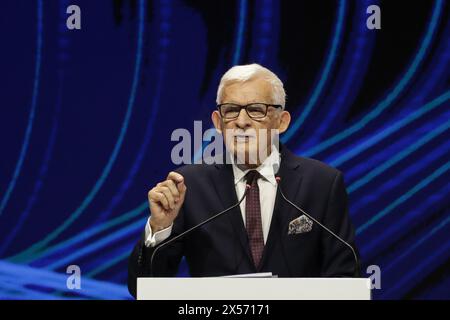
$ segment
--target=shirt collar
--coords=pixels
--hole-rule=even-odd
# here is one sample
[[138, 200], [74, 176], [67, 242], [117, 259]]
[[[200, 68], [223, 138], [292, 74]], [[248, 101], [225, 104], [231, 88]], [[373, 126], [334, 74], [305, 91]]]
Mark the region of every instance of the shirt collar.
[[273, 147], [270, 155], [263, 162], [259, 167], [253, 169], [249, 169], [243, 170], [233, 163], [232, 165], [233, 169], [234, 179], [235, 186], [239, 182], [243, 180], [246, 174], [251, 170], [257, 170], [262, 177], [276, 187], [277, 183], [275, 177], [275, 176], [280, 166], [280, 154], [276, 147]]

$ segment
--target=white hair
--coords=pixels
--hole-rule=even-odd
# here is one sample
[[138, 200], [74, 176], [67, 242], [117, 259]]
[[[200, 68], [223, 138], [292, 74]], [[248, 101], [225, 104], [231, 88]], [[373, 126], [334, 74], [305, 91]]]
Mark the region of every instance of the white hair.
[[283, 109], [285, 108], [286, 93], [285, 92], [282, 81], [270, 70], [258, 64], [251, 64], [247, 65], [241, 65], [235, 66], [229, 69], [222, 77], [218, 88], [216, 102], [220, 105], [224, 87], [233, 83], [240, 82], [244, 82], [252, 80], [256, 78], [260, 78], [268, 82], [272, 87], [272, 95], [273, 103], [276, 104], [282, 105]]

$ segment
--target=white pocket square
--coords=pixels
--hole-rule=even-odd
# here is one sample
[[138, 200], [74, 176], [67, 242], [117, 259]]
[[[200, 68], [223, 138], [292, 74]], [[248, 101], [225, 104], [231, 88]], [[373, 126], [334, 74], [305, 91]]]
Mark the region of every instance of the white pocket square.
[[289, 223], [288, 234], [290, 234], [288, 235], [305, 233], [311, 231], [313, 223], [313, 221], [304, 215], [301, 216], [293, 220]]

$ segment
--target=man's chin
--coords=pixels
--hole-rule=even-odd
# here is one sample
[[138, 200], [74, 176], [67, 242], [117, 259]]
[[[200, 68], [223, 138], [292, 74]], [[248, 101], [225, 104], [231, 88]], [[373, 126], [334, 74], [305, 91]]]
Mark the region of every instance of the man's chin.
[[248, 148], [244, 148], [246, 149], [234, 149], [233, 153], [236, 164], [241, 165], [252, 166], [256, 166], [259, 164], [258, 159], [258, 149]]

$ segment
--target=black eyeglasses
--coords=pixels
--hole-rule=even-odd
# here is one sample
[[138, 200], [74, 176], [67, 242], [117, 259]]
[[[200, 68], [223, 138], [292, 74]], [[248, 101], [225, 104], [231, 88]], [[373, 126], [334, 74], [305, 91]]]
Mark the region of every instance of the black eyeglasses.
[[219, 104], [217, 107], [220, 113], [221, 117], [228, 120], [238, 118], [241, 110], [244, 109], [249, 117], [253, 119], [258, 119], [263, 118], [267, 116], [268, 108], [271, 107], [278, 108], [282, 108], [282, 105], [269, 104], [263, 103], [253, 103], [246, 105], [241, 105], [230, 103], [225, 103], [223, 104]]

